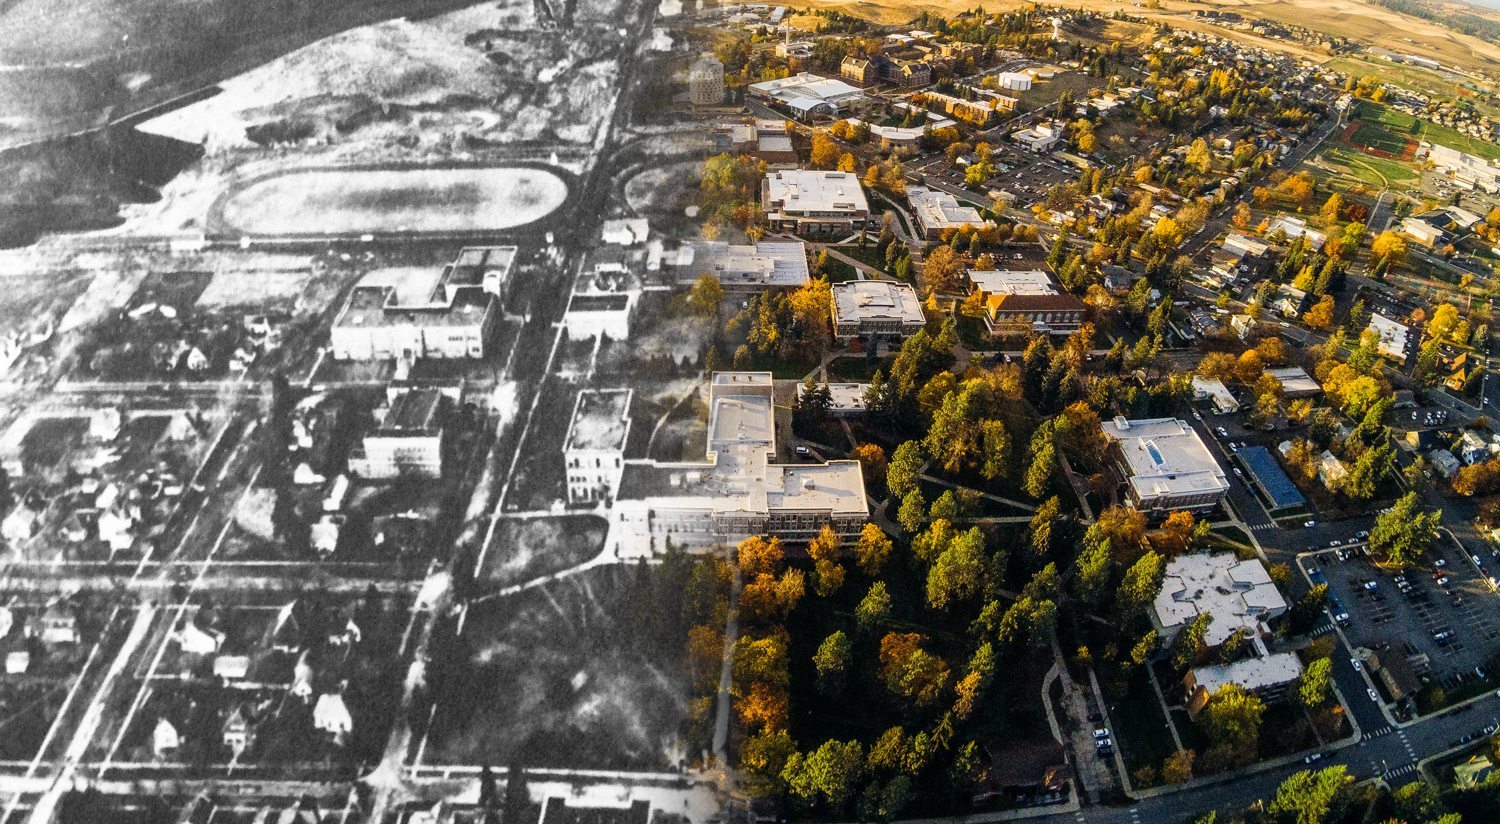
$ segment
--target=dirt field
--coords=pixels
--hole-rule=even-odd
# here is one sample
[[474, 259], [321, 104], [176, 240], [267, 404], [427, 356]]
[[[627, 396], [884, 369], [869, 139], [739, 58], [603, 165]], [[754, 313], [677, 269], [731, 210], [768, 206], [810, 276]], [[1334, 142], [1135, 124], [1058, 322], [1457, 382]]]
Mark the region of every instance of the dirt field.
[[258, 235], [351, 235], [386, 232], [472, 232], [514, 228], [535, 222], [554, 212], [568, 199], [568, 184], [559, 176], [541, 168], [502, 167], [388, 170], [334, 170], [294, 172], [257, 181], [227, 197], [220, 205], [218, 217], [226, 230]]
[[475, 575], [481, 580], [502, 585], [516, 584], [567, 569], [593, 559], [603, 550], [607, 527], [605, 520], [595, 516], [573, 516], [508, 519], [502, 521], [486, 559], [486, 566]]
[[[1356, 40], [1396, 52], [1421, 55], [1464, 68], [1500, 72], [1500, 45], [1442, 28], [1435, 24], [1354, 0], [1220, 0], [1216, 2], [1184, 2], [1180, 0], [1163, 0], [1159, 9], [1127, 8], [1128, 13], [1184, 29], [1211, 32], [1250, 44], [1323, 61], [1331, 56], [1311, 47], [1282, 40], [1274, 40], [1192, 19], [1192, 11], [1213, 9], [1236, 12], [1249, 18], [1266, 18]], [[905, 23], [924, 11], [948, 16], [974, 8], [967, 0], [906, 0], [878, 3], [861, 0], [812, 0], [811, 6], [837, 10], [887, 24]], [[1108, 13], [1121, 10], [1121, 4], [1107, 0], [1079, 0], [1078, 7]], [[1011, 0], [997, 4], [986, 4], [985, 9], [992, 12], [1024, 7], [1029, 4]], [[809, 22], [817, 18], [799, 18]]]

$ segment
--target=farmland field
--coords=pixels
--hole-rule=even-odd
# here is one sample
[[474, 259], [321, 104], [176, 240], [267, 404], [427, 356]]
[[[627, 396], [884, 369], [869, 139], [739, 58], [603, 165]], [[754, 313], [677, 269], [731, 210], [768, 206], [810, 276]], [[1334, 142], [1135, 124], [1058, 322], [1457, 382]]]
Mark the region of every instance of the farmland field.
[[227, 231], [259, 235], [352, 235], [387, 232], [461, 233], [502, 230], [528, 225], [548, 216], [564, 204], [570, 192], [566, 180], [550, 170], [532, 167], [497, 167], [382, 170], [337, 169], [296, 171], [258, 180], [230, 194], [215, 207], [217, 222]]

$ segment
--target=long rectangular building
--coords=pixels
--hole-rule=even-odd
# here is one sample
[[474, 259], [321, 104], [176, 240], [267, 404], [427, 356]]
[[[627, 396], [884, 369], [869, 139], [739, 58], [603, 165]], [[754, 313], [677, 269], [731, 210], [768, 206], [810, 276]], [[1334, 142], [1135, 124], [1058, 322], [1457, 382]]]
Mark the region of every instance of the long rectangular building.
[[517, 253], [516, 247], [471, 247], [463, 249], [455, 261], [445, 267], [431, 293], [409, 300], [393, 285], [357, 285], [330, 328], [331, 355], [337, 360], [370, 360], [432, 358], [484, 358], [500, 312], [494, 304], [502, 295]]
[[703, 274], [712, 274], [726, 291], [756, 291], [768, 288], [794, 288], [803, 286], [811, 279], [805, 242], [799, 241], [759, 241], [752, 245], [734, 245], [717, 241], [702, 241], [685, 245], [678, 253], [676, 264], [679, 282], [690, 283]]
[[[620, 557], [643, 557], [664, 551], [669, 543], [686, 548], [736, 542], [752, 535], [776, 536], [789, 541], [809, 541], [827, 524], [851, 540], [858, 534], [869, 514], [859, 462], [848, 460], [788, 465], [777, 462], [772, 378], [769, 373], [723, 372], [713, 374], [710, 385], [708, 442], [704, 461], [672, 462], [623, 458], [623, 436], [615, 438], [615, 427], [586, 426], [587, 431], [608, 437], [590, 437], [590, 457], [606, 467], [612, 457], [622, 457], [617, 486], [608, 496], [610, 528], [607, 544]], [[597, 416], [580, 402], [573, 433], [580, 433], [579, 417], [615, 421], [618, 403]], [[585, 474], [570, 459], [570, 490], [573, 474]]]

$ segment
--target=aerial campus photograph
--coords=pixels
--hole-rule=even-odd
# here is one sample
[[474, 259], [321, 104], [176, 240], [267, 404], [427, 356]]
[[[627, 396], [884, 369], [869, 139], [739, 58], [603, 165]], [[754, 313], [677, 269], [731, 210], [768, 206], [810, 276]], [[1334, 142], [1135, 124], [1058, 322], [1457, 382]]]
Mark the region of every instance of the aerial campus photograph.
[[1500, 331], [1490, 339], [1500, 295], [1500, 0], [772, 0], [0, 0], [0, 824], [721, 824], [1034, 821], [1044, 824], [1482, 824], [1500, 821], [1500, 380]]

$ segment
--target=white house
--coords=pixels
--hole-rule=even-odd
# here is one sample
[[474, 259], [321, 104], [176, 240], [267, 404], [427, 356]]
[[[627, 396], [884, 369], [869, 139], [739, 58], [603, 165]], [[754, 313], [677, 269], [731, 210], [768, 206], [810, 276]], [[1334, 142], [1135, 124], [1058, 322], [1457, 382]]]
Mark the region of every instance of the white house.
[[153, 730], [153, 752], [158, 760], [166, 760], [177, 752], [181, 743], [181, 739], [176, 727], [165, 718], [159, 718]]
[[352, 730], [353, 724], [352, 718], [340, 693], [326, 693], [319, 696], [314, 708], [313, 717], [315, 728], [331, 734], [337, 744], [342, 744]]

